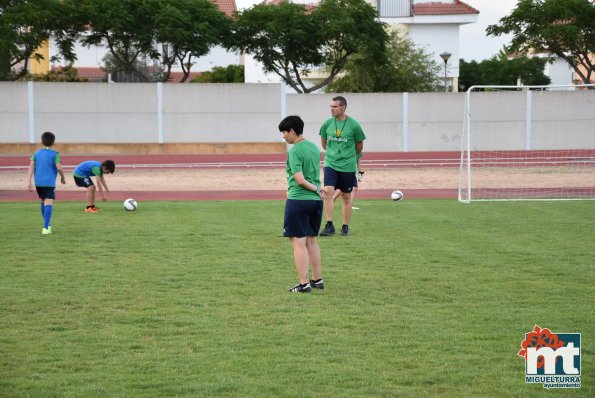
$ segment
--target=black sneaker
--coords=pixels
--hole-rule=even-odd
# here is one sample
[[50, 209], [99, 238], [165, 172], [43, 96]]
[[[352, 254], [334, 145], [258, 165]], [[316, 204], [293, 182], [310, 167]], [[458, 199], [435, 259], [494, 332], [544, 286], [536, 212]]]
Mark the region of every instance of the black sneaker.
[[349, 229], [348, 225], [343, 225], [341, 229], [341, 234], [342, 236], [346, 236], [349, 235]]
[[295, 292], [303, 293], [307, 293], [311, 292], [312, 289], [309, 283], [307, 283], [304, 285], [298, 284], [295, 286], [287, 290], [290, 292], [297, 293]]
[[324, 284], [323, 279], [319, 279], [318, 281], [310, 280], [310, 282], [309, 282], [312, 288], [317, 289], [324, 289]]
[[333, 225], [327, 223], [324, 228], [319, 234], [319, 236], [330, 236], [335, 234], [335, 229]]

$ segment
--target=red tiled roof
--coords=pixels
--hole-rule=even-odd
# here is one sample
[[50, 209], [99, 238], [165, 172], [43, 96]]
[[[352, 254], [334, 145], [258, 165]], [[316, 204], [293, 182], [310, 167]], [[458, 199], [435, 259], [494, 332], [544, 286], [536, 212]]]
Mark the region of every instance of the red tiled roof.
[[[315, 3], [306, 3], [308, 4], [302, 3], [296, 3], [301, 5], [304, 6], [306, 11], [311, 11], [315, 9], [319, 4], [318, 2], [313, 2]], [[275, 5], [279, 5], [289, 0], [263, 0], [261, 4]]]
[[[176, 83], [180, 82], [183, 77], [183, 72], [171, 72], [170, 75], [168, 82]], [[186, 82], [189, 82], [193, 79], [201, 74], [203, 72], [190, 72], [189, 76]]]
[[[77, 71], [78, 77], [89, 80], [107, 80], [107, 73], [99, 67], [74, 67]], [[183, 77], [183, 72], [174, 71], [170, 73], [170, 78], [168, 82], [178, 83]], [[190, 72], [189, 76], [187, 80], [189, 82], [194, 78], [200, 75], [203, 72]], [[52, 66], [52, 70], [59, 70], [63, 68], [60, 67]]]
[[[78, 77], [81, 78], [91, 80], [101, 80], [106, 79], [107, 75], [105, 71], [98, 67], [73, 67], [76, 69]], [[62, 70], [62, 66], [52, 66], [51, 69], [53, 71], [57, 71]]]
[[220, 11], [224, 13], [228, 16], [232, 16], [233, 12], [237, 11], [237, 8], [235, 0], [212, 0], [218, 7]]
[[105, 71], [100, 68], [96, 67], [74, 67], [77, 71], [79, 77], [89, 79], [106, 79], [107, 75]]
[[465, 14], [479, 14], [478, 10], [463, 2], [458, 0], [456, 0], [452, 3], [431, 2], [425, 3], [418, 3], [414, 4], [413, 9], [413, 14], [417, 16], [420, 15], [442, 15]]

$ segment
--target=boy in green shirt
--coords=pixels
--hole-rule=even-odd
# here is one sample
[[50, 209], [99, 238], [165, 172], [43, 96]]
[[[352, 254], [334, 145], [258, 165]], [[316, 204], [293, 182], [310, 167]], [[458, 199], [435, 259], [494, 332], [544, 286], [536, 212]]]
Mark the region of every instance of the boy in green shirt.
[[[288, 116], [281, 121], [278, 127], [285, 141], [294, 146], [289, 150], [286, 165], [288, 188], [284, 217], [284, 236], [289, 238], [293, 249], [295, 265], [300, 281], [297, 285], [289, 289], [289, 292], [308, 293], [314, 288], [323, 289], [324, 285], [321, 274], [321, 257], [317, 237], [320, 228], [323, 207], [322, 200], [325, 196], [325, 192], [320, 190], [320, 152], [317, 146], [304, 138], [303, 133], [304, 121], [298, 116]], [[308, 275], [309, 267], [313, 268], [311, 281]]]

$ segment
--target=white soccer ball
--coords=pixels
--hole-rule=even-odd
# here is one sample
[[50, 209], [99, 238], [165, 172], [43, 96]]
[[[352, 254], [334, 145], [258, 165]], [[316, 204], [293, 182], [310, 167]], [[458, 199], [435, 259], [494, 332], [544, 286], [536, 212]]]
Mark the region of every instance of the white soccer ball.
[[129, 198], [130, 199], [126, 199], [123, 204], [126, 211], [135, 211], [137, 208], [138, 207], [137, 202], [135, 199]]
[[396, 190], [391, 193], [391, 199], [394, 201], [398, 201], [403, 200], [404, 196], [402, 191], [398, 190]]

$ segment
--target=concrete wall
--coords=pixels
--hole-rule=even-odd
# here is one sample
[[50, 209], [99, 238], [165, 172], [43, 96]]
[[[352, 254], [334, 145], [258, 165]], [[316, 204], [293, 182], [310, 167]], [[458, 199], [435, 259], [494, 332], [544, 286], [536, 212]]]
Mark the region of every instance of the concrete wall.
[[573, 149], [595, 148], [595, 90], [573, 92], [572, 93], [561, 91], [532, 93], [532, 113], [531, 117], [532, 123], [532, 132], [530, 146], [537, 149], [556, 149], [560, 148]]
[[[38, 144], [42, 131], [54, 131], [60, 143], [81, 144], [162, 144], [177, 145], [176, 152], [180, 151], [180, 144], [206, 144], [219, 145], [219, 150], [228, 150], [231, 144], [254, 145], [268, 144], [267, 148], [284, 148], [277, 126], [283, 115], [298, 114], [304, 119], [306, 136], [319, 145], [318, 128], [330, 115], [330, 101], [334, 94], [287, 95], [279, 84], [182, 84], [34, 83], [0, 82], [0, 153], [5, 153], [7, 145]], [[595, 90], [573, 91], [529, 92], [511, 91], [472, 93], [471, 112], [472, 148], [484, 150], [507, 149], [595, 149]], [[465, 93], [398, 93], [344, 94], [348, 101], [347, 113], [360, 122], [366, 135], [365, 150], [369, 152], [394, 151], [460, 151], [463, 129]], [[189, 153], [203, 147], [188, 145]]]
[[463, 126], [464, 94], [452, 93], [419, 93], [410, 95], [409, 114], [409, 151], [460, 151]]
[[481, 131], [481, 134], [472, 134], [471, 148], [475, 150], [504, 150], [525, 149], [525, 132], [526, 94], [514, 92], [502, 92], [498, 93], [486, 92], [473, 93], [470, 108], [472, 123], [472, 132]]
[[475, 150], [520, 150], [591, 149], [595, 148], [595, 90], [582, 90], [570, 91], [554, 90], [556, 91], [508, 92], [480, 92], [472, 94], [471, 109], [471, 148]]
[[27, 85], [22, 83], [6, 82], [0, 82], [0, 142], [7, 143], [15, 142], [16, 143], [28, 142], [29, 138], [28, 134], [29, 128], [29, 106]]
[[[347, 114], [359, 121], [366, 135], [365, 151], [403, 151], [402, 114], [402, 94], [379, 94], [344, 94], [348, 102]], [[339, 94], [311, 94], [307, 95], [287, 95], [287, 114], [298, 114], [304, 119], [305, 125], [304, 133], [320, 146], [318, 135], [322, 123], [331, 116], [330, 105], [331, 99]]]
[[281, 98], [279, 85], [265, 84], [256, 85], [244, 84], [163, 84], [163, 118], [164, 142], [270, 142], [279, 139], [276, 128], [280, 120], [281, 112]]

